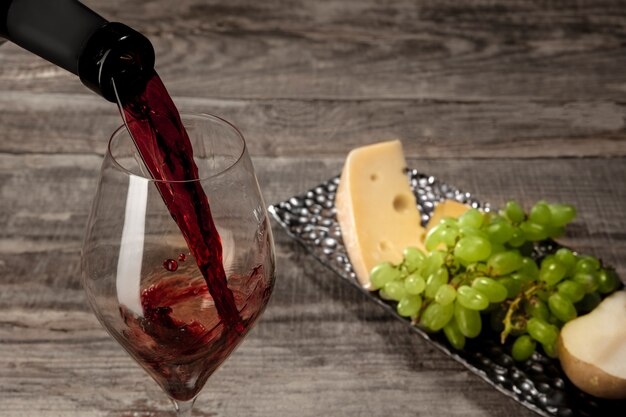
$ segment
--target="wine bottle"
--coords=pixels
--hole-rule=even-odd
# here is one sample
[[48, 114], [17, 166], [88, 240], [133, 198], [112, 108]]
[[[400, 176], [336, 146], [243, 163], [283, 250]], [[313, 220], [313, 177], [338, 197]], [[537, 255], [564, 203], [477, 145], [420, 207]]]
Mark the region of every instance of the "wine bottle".
[[109, 22], [77, 0], [0, 0], [0, 36], [79, 76], [82, 83], [109, 101], [116, 102], [116, 96], [112, 81], [114, 79], [118, 94], [129, 95], [142, 91], [153, 71], [155, 58], [154, 50], [149, 40], [140, 33], [121, 23]]

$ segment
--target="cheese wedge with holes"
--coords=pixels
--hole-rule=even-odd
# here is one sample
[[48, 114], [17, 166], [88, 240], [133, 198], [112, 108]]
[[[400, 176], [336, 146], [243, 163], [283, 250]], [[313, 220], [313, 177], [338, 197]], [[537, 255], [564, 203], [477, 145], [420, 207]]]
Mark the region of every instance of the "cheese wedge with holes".
[[406, 165], [401, 142], [397, 140], [356, 148], [349, 153], [342, 172], [336, 196], [336, 211], [344, 243], [351, 263], [359, 281], [363, 287], [370, 289], [370, 271], [376, 265], [385, 261], [400, 263], [403, 259], [403, 251], [406, 247], [413, 246], [423, 250], [422, 237], [424, 230], [421, 225], [421, 217], [406, 172]]

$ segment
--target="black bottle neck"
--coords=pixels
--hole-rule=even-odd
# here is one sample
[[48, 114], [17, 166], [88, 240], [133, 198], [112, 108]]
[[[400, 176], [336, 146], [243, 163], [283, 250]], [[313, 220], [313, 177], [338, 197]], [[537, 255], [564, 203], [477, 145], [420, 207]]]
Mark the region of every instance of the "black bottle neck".
[[83, 84], [110, 101], [115, 101], [115, 94], [110, 80], [114, 79], [119, 93], [123, 95], [132, 95], [140, 91], [153, 72], [154, 64], [154, 49], [146, 37], [129, 27], [120, 23], [108, 22], [77, 0], [0, 0], [0, 35], [51, 62], [79, 76]]
[[155, 56], [153, 47], [146, 37], [129, 27], [120, 23], [110, 22], [97, 30], [87, 41], [81, 53], [78, 63], [78, 74], [83, 84], [110, 101], [116, 102], [116, 93], [113, 87], [113, 79], [115, 84], [120, 99], [137, 94], [143, 90], [147, 81], [154, 73]]
[[0, 3], [0, 42], [5, 38], [7, 37], [7, 31], [6, 26], [8, 10], [11, 5], [12, 0], [2, 0]]

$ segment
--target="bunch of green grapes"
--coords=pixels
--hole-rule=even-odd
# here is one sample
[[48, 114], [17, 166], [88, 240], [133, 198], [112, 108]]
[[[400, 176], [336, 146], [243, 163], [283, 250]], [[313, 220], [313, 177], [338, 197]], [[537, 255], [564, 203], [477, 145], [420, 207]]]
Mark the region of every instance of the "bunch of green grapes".
[[512, 358], [521, 361], [529, 359], [539, 343], [548, 356], [556, 357], [556, 344], [561, 327], [582, 312], [591, 311], [601, 300], [601, 295], [615, 291], [621, 284], [614, 271], [603, 268], [599, 260], [591, 256], [579, 255], [566, 248], [562, 248], [538, 261], [530, 257], [536, 242], [561, 236], [565, 227], [576, 215], [575, 208], [570, 205], [537, 202], [527, 215], [517, 202], [509, 201], [501, 213], [485, 212], [472, 208], [457, 219], [445, 218], [426, 235], [425, 244], [428, 255], [414, 247], [405, 248], [403, 261], [397, 266], [387, 262], [377, 265], [371, 272], [371, 283], [383, 299], [397, 301], [397, 313], [430, 332], [443, 331], [450, 344], [457, 349], [463, 349], [467, 338], [474, 338], [481, 334], [485, 322], [500, 333], [503, 344], [509, 336], [515, 337], [512, 347]]

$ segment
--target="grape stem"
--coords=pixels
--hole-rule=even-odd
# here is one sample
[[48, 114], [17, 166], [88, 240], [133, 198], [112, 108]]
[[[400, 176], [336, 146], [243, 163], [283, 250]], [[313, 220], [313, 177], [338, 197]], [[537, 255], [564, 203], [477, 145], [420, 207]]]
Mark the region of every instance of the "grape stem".
[[434, 300], [428, 300], [424, 299], [424, 301], [421, 306], [419, 311], [415, 318], [412, 319], [411, 322], [412, 325], [419, 325], [420, 320], [423, 312]]
[[463, 285], [471, 285], [474, 280], [479, 277], [486, 276], [490, 276], [489, 274], [481, 273], [474, 270], [468, 267], [462, 274], [455, 275], [454, 278], [458, 277], [461, 279], [457, 283], [451, 284], [456, 290]]
[[503, 320], [504, 328], [500, 336], [501, 344], [505, 343], [506, 339], [513, 329], [514, 327], [512, 321], [513, 316], [516, 311], [519, 307], [522, 300], [526, 299], [530, 299], [534, 294], [536, 292], [545, 286], [541, 283], [532, 286], [525, 291], [517, 295], [510, 303], [505, 316]]

